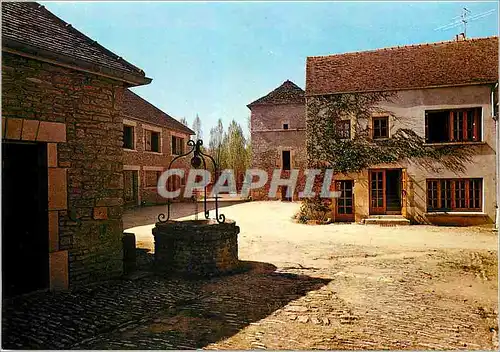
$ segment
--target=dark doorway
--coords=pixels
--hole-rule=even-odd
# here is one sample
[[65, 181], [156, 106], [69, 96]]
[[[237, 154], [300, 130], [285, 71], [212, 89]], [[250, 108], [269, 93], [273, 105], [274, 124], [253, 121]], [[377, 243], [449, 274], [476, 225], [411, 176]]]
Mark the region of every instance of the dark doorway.
[[378, 170], [370, 170], [370, 214], [377, 215], [382, 215], [386, 214], [391, 215], [397, 215], [401, 214], [402, 208], [402, 169], [380, 169]]
[[395, 215], [397, 214], [401, 214], [401, 172], [400, 168], [395, 170], [386, 170], [386, 213]]
[[2, 147], [2, 285], [4, 296], [11, 296], [49, 287], [48, 215], [48, 189], [47, 148], [46, 144], [34, 143], [11, 143], [3, 142]]
[[290, 170], [291, 168], [291, 162], [290, 151], [282, 151], [282, 170]]

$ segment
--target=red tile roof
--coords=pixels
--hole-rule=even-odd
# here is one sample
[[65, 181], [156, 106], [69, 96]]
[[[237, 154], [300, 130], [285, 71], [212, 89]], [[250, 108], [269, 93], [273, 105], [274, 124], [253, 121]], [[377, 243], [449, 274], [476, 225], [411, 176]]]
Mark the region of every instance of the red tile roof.
[[136, 119], [147, 122], [191, 135], [195, 134], [191, 129], [156, 107], [130, 90], [125, 89], [123, 104], [123, 113], [128, 118]]
[[57, 62], [98, 73], [103, 73], [126, 81], [132, 85], [146, 84], [151, 81], [140, 68], [136, 67], [117, 55], [102, 46], [50, 12], [43, 6], [35, 2], [2, 2], [2, 45], [3, 49], [7, 48]]
[[299, 87], [295, 84], [289, 80], [287, 80], [281, 85], [277, 88], [265, 96], [262, 97], [247, 105], [250, 108], [256, 105], [264, 105], [285, 104], [289, 104], [293, 103], [298, 104], [305, 104], [305, 94], [304, 90]]
[[367, 51], [325, 56], [308, 57], [306, 67], [306, 96], [314, 95], [370, 91], [398, 90], [431, 87], [490, 83], [498, 81], [498, 37], [482, 38], [404, 46]]

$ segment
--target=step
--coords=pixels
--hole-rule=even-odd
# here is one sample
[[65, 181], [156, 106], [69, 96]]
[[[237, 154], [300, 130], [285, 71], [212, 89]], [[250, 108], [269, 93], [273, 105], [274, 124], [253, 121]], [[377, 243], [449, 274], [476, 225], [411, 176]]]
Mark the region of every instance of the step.
[[407, 219], [401, 216], [396, 217], [394, 216], [383, 217], [379, 216], [375, 217], [370, 216], [369, 218], [365, 219], [364, 220], [364, 224], [371, 225], [391, 226], [402, 225], [410, 225], [410, 220]]

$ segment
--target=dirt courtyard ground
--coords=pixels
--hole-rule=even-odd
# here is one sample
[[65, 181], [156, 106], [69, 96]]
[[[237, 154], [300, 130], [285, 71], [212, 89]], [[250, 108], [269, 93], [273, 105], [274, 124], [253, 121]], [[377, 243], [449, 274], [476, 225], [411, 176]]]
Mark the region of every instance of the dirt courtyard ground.
[[[224, 297], [239, 297], [242, 306], [224, 318], [230, 320], [242, 316], [252, 316], [260, 300], [266, 313], [232, 333], [203, 345], [209, 349], [498, 349], [498, 334], [497, 315], [498, 311], [497, 258], [498, 236], [491, 229], [478, 227], [466, 228], [419, 226], [382, 227], [375, 225], [337, 224], [317, 226], [292, 223], [291, 216], [298, 210], [299, 204], [278, 202], [252, 202], [227, 206], [220, 211], [228, 218], [235, 220], [241, 229], [239, 240], [239, 256], [241, 260], [261, 263], [246, 276], [236, 275], [205, 283], [201, 288], [209, 297], [211, 292], [217, 292], [217, 309], [224, 312]], [[136, 329], [130, 336], [140, 336], [147, 331], [191, 330], [200, 324], [210, 326], [213, 334], [217, 320], [184, 314], [157, 320], [153, 324]], [[266, 285], [261, 281], [270, 279], [268, 270], [280, 275], [275, 284], [288, 274], [319, 281], [300, 294], [283, 282], [276, 295], [290, 294], [294, 296], [281, 305], [265, 307], [273, 293], [262, 288]], [[124, 228], [130, 225], [137, 226], [126, 230], [135, 233], [140, 247], [152, 248], [151, 225], [147, 225], [151, 215], [160, 212], [164, 208], [154, 207], [133, 212], [133, 221], [127, 222], [132, 215], [125, 213]]]

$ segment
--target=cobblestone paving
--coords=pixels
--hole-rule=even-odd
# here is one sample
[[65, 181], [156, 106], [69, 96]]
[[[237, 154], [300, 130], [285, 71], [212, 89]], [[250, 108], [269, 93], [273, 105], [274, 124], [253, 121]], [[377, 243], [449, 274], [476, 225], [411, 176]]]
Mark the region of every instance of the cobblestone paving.
[[[472, 282], [494, 282], [495, 252], [445, 251], [425, 251], [407, 252], [403, 255], [380, 251], [376, 254], [353, 248], [353, 252], [340, 248], [345, 255], [335, 255], [335, 268], [276, 267], [258, 262], [249, 263], [250, 272], [202, 281], [182, 281], [160, 278], [145, 278], [134, 281], [112, 282], [76, 292], [55, 294], [39, 293], [3, 304], [3, 348], [114, 349], [409, 349], [494, 349], [497, 343], [497, 306], [489, 300], [468, 299], [453, 290], [464, 290]], [[439, 288], [452, 283], [452, 293]], [[456, 278], [463, 282], [462, 286], [455, 286]]]
[[88, 288], [71, 292], [55, 293], [39, 292], [9, 300], [4, 300], [2, 307], [2, 347], [9, 349], [65, 349], [70, 348], [77, 343], [97, 336], [103, 333], [135, 324], [142, 324], [157, 312], [164, 308], [181, 304], [196, 299], [195, 284], [176, 280], [169, 280], [145, 278], [137, 281], [115, 281]]

